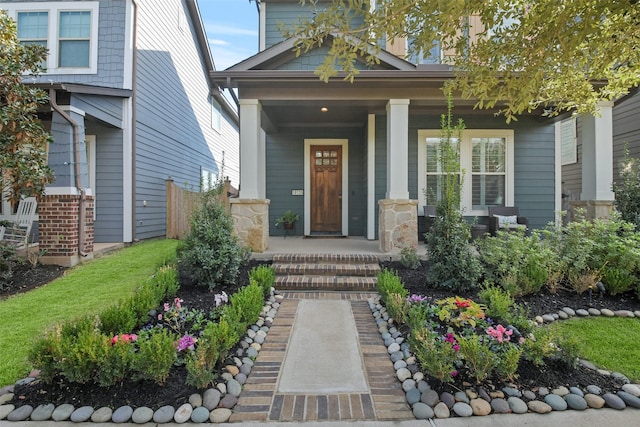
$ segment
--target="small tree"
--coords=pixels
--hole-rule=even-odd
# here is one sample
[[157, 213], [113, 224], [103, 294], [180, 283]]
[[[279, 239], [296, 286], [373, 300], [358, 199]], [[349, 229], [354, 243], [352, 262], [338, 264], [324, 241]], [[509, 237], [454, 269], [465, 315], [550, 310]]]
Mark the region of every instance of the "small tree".
[[33, 196], [42, 194], [46, 185], [53, 181], [53, 173], [47, 165], [46, 152], [50, 136], [44, 129], [37, 115], [39, 107], [47, 102], [47, 95], [43, 90], [22, 84], [22, 79], [25, 74], [37, 74], [43, 70], [43, 64], [46, 57], [46, 47], [33, 44], [22, 44], [18, 41], [15, 22], [7, 15], [6, 11], [0, 9], [0, 163], [2, 190], [8, 191], [10, 200], [15, 203], [23, 196]]
[[624, 161], [620, 172], [621, 182], [613, 184], [613, 190], [615, 194], [615, 207], [620, 213], [622, 219], [635, 225], [637, 230], [640, 225], [640, 165], [637, 159], [630, 157], [628, 147], [625, 145], [624, 154]]
[[436, 206], [436, 216], [433, 224], [426, 236], [427, 252], [430, 264], [427, 276], [427, 282], [437, 287], [441, 287], [457, 291], [475, 287], [481, 272], [481, 267], [479, 261], [471, 251], [469, 241], [471, 236], [469, 224], [464, 220], [460, 206], [461, 189], [464, 178], [464, 171], [460, 171], [459, 150], [462, 131], [466, 128], [461, 118], [454, 126], [452, 112], [451, 90], [445, 89], [447, 93], [447, 113], [441, 116], [441, 134], [438, 159], [443, 174], [438, 177], [441, 189], [440, 196]]

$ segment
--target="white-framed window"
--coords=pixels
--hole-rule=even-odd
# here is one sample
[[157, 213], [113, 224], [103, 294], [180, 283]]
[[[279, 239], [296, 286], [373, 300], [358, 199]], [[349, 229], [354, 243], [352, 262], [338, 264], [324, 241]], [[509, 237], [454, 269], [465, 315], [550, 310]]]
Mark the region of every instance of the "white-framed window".
[[[466, 215], [472, 215], [487, 216], [489, 206], [511, 206], [514, 198], [514, 134], [512, 130], [479, 130], [469, 129], [462, 132], [461, 141], [452, 141], [459, 145], [460, 169], [464, 174], [460, 205]], [[439, 156], [441, 136], [441, 130], [418, 130], [418, 176], [419, 206], [436, 204], [441, 197], [440, 187], [442, 172], [440, 168]]]
[[576, 124], [576, 118], [569, 118], [571, 119], [563, 120], [560, 124], [561, 152], [561, 159], [562, 165], [577, 163], [577, 147]]
[[47, 46], [49, 50], [46, 61], [46, 74], [96, 74], [98, 58], [98, 39], [99, 1], [84, 1], [80, 2], [36, 2], [0, 3], [0, 8], [7, 10], [8, 15], [17, 22], [18, 38], [22, 43], [35, 43]]
[[211, 125], [212, 129], [217, 130], [215, 131], [221, 132], [221, 127], [222, 115], [219, 104], [217, 102], [213, 97], [210, 97], [211, 111]]

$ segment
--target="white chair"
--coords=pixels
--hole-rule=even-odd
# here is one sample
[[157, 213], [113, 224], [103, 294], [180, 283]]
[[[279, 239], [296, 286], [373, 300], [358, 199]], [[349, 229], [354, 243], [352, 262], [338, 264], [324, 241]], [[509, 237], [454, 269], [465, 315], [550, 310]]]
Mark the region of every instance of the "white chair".
[[37, 202], [35, 197], [28, 197], [20, 200], [15, 221], [4, 228], [4, 231], [0, 230], [1, 240], [18, 248], [26, 247], [28, 245], [28, 241], [35, 216], [37, 207]]

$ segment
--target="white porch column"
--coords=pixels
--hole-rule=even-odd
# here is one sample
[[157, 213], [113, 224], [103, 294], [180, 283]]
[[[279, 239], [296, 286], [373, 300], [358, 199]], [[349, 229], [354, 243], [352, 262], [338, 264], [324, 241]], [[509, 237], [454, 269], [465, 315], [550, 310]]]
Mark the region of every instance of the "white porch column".
[[613, 176], [613, 137], [612, 114], [613, 102], [602, 102], [599, 104], [600, 112], [599, 117], [588, 115], [583, 116], [581, 128], [582, 142], [582, 184], [581, 201], [570, 201], [570, 213], [569, 218], [575, 218], [575, 209], [580, 208], [585, 209], [586, 219], [604, 218], [608, 217], [613, 208], [613, 204], [615, 196], [612, 190]]
[[600, 117], [585, 115], [582, 119], [582, 189], [581, 200], [614, 200], [614, 194], [612, 190], [613, 176], [613, 155], [612, 102], [601, 102], [600, 107]]
[[387, 114], [387, 186], [386, 199], [409, 199], [408, 182], [408, 127], [409, 105], [410, 101], [407, 99], [390, 99], [386, 106]]
[[243, 199], [265, 199], [263, 180], [260, 175], [264, 171], [265, 159], [265, 151], [263, 146], [264, 140], [261, 135], [261, 128], [260, 119], [261, 107], [258, 99], [241, 99], [239, 116], [240, 122], [240, 188], [239, 197]]

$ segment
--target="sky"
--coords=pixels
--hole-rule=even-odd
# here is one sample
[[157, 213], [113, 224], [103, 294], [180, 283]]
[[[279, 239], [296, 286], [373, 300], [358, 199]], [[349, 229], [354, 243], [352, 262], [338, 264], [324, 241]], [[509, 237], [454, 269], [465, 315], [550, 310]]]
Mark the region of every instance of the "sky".
[[243, 0], [197, 0], [215, 64], [216, 70], [223, 70], [257, 53], [258, 49], [258, 27], [259, 19], [255, 1]]

